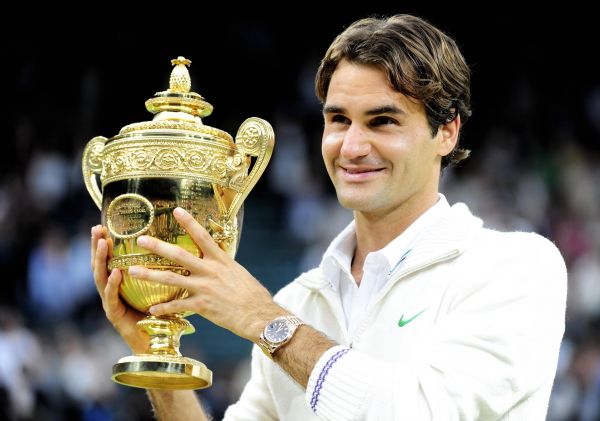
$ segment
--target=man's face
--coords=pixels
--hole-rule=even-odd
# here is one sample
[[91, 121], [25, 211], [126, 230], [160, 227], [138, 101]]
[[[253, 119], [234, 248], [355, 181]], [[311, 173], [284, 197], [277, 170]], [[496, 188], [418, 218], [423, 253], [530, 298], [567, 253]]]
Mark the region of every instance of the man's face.
[[441, 129], [433, 139], [427, 122], [424, 105], [392, 89], [384, 73], [375, 67], [355, 64], [343, 60], [334, 72], [328, 89], [324, 112], [325, 123], [322, 144], [322, 153], [327, 170], [336, 190], [338, 199], [344, 207], [375, 216], [384, 216], [396, 210], [415, 209], [437, 197], [440, 169], [441, 155], [450, 152]]

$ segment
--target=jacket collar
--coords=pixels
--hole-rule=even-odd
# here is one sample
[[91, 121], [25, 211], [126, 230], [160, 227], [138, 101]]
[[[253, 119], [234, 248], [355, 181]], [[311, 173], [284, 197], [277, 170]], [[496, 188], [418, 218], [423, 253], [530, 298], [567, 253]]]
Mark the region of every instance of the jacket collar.
[[[446, 210], [443, 216], [421, 236], [404, 261], [401, 267], [392, 274], [391, 281], [387, 284], [392, 284], [407, 274], [444, 260], [455, 258], [467, 249], [474, 235], [483, 225], [482, 220], [472, 215], [467, 206], [462, 203], [457, 203]], [[296, 281], [310, 289], [318, 289], [331, 286], [329, 281], [320, 269], [316, 268], [300, 276]]]

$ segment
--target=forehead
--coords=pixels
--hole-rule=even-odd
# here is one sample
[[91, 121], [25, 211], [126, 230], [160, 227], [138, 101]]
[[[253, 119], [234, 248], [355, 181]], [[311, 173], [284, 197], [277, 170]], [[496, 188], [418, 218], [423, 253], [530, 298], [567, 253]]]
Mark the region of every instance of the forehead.
[[384, 105], [394, 105], [409, 113], [425, 112], [421, 102], [407, 96], [395, 90], [390, 83], [385, 72], [374, 66], [353, 63], [343, 60], [338, 65], [332, 76], [327, 93], [326, 106], [334, 106], [344, 108], [375, 108]]

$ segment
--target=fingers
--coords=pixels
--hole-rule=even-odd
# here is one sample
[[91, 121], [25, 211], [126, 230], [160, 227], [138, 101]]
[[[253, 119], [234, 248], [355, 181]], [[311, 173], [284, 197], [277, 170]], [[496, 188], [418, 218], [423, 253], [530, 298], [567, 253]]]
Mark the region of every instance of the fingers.
[[97, 225], [91, 228], [91, 265], [93, 271], [94, 269], [96, 252], [98, 240], [101, 238], [101, 225]]
[[115, 312], [121, 304], [119, 296], [119, 287], [122, 280], [122, 275], [120, 269], [114, 268], [108, 278], [104, 289], [103, 300], [106, 312], [109, 315]]
[[176, 273], [169, 270], [153, 270], [138, 266], [131, 266], [128, 270], [130, 276], [140, 279], [167, 285], [179, 287], [187, 289], [191, 289], [194, 285], [190, 278]]
[[96, 252], [94, 256], [93, 271], [95, 283], [98, 290], [101, 296], [106, 284], [108, 275], [107, 267], [107, 263], [108, 245], [105, 239], [101, 238], [97, 240]]
[[[108, 250], [108, 258], [109, 260], [113, 258], [113, 249], [114, 244], [113, 239], [109, 237], [107, 238], [105, 237], [107, 242]], [[106, 232], [106, 228], [104, 227], [103, 228]]]
[[174, 215], [179, 224], [183, 227], [203, 253], [207, 254], [223, 252], [222, 251], [207, 230], [197, 221], [193, 217], [193, 216], [183, 209], [177, 206], [173, 212]]
[[145, 249], [154, 253], [172, 260], [182, 266], [191, 269], [197, 266], [198, 258], [180, 247], [157, 239], [155, 238], [144, 235], [137, 238], [137, 244]]
[[91, 228], [91, 262], [92, 272], [94, 269], [95, 261], [95, 257], [97, 249], [98, 239], [104, 238], [108, 243], [108, 259], [112, 258], [113, 252], [113, 239], [109, 238], [107, 228], [101, 225], [97, 225]]
[[191, 303], [189, 299], [182, 299], [180, 300], [175, 300], [159, 304], [154, 305], [149, 309], [149, 313], [154, 316], [159, 316], [169, 314], [179, 313], [183, 313], [189, 311], [197, 312], [194, 308], [198, 306]]

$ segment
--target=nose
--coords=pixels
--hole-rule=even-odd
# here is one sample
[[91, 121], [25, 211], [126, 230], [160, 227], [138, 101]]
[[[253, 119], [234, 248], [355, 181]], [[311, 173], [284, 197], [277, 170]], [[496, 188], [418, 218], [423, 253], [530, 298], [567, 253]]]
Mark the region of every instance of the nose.
[[357, 124], [350, 124], [347, 131], [344, 134], [343, 140], [340, 152], [341, 157], [347, 159], [356, 159], [368, 155], [371, 150], [371, 145], [368, 139], [367, 133]]

